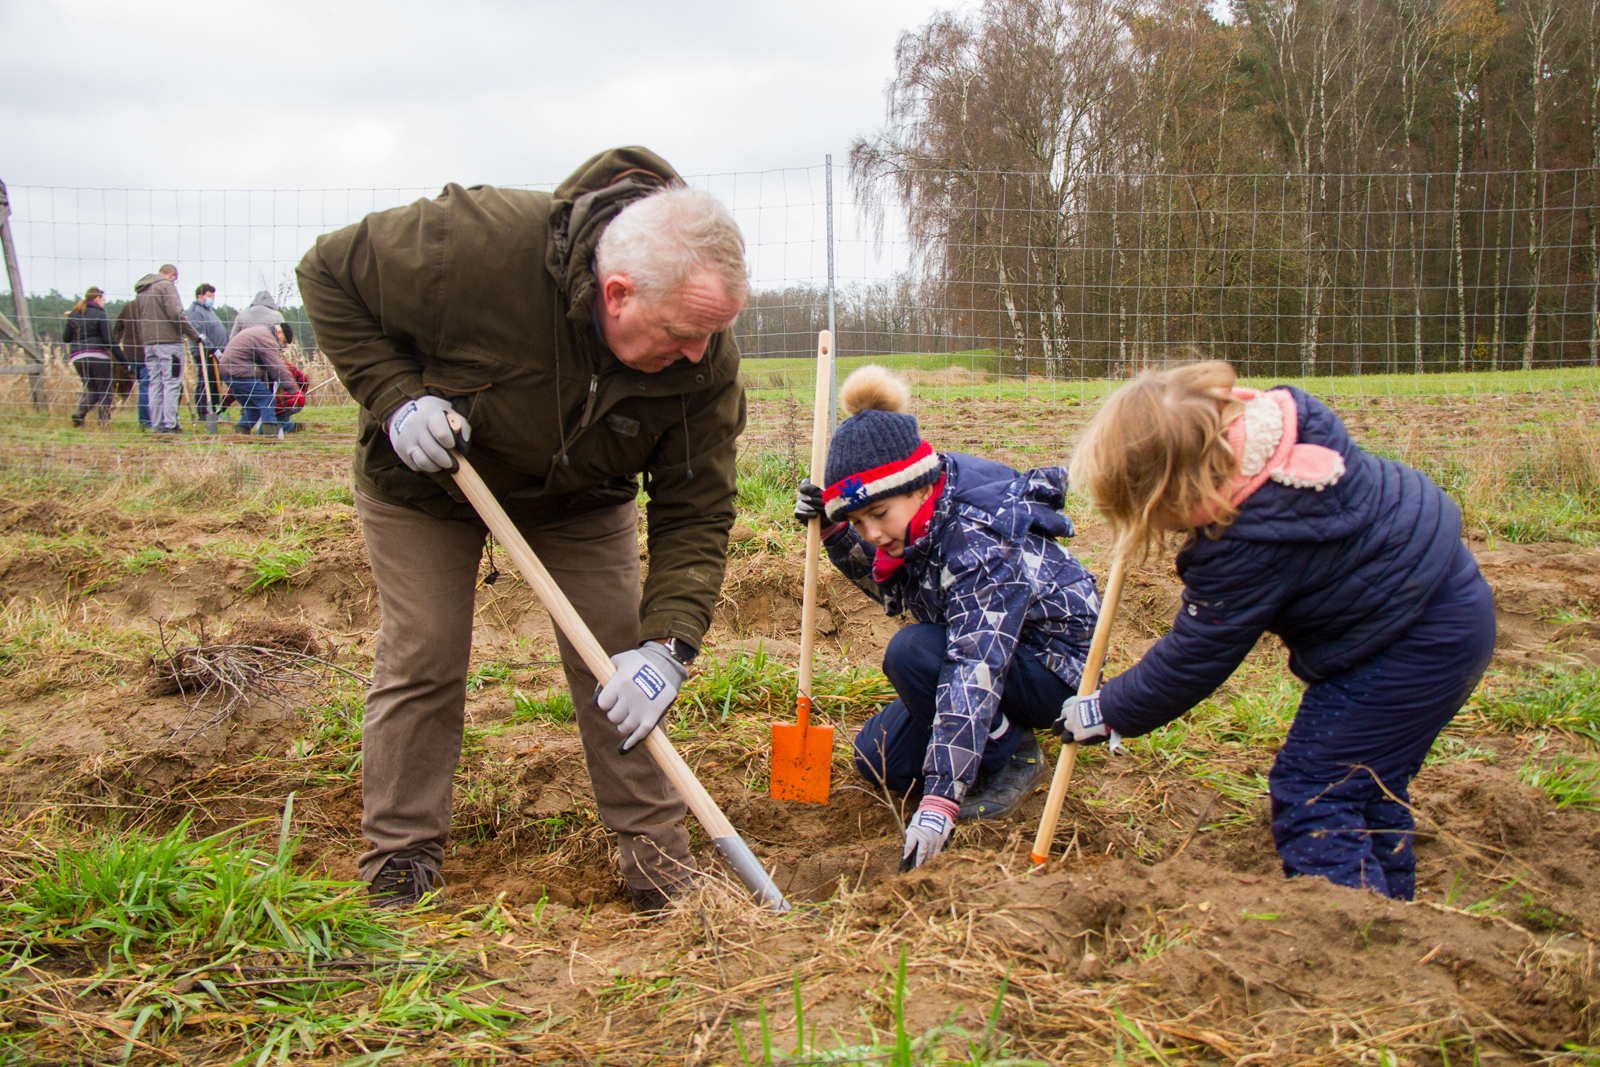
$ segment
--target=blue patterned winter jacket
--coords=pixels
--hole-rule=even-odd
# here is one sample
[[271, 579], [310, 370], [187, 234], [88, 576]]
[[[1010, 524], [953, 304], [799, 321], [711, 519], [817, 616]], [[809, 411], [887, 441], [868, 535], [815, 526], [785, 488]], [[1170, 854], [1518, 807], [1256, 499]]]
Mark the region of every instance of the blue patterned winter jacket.
[[1333, 410], [1293, 386], [1289, 390], [1296, 401], [1299, 441], [1328, 447], [1342, 456], [1346, 473], [1321, 492], [1267, 481], [1244, 502], [1237, 517], [1214, 539], [1199, 533], [1175, 557], [1184, 586], [1180, 609], [1171, 629], [1131, 669], [1107, 681], [1102, 690], [1101, 708], [1106, 724], [1126, 736], [1137, 736], [1172, 721], [1212, 693], [1239, 665], [1265, 631], [1279, 634], [1290, 652], [1290, 671], [1307, 683], [1323, 682], [1376, 654], [1415, 623], [1453, 565], [1461, 546], [1462, 515], [1454, 502], [1426, 476], [1398, 462], [1371, 455], [1355, 444]]
[[947, 658], [955, 668], [943, 674], [936, 693], [937, 713], [924, 765], [925, 793], [960, 801], [973, 782], [1011, 660], [1019, 646], [1028, 650], [1073, 689], [1078, 686], [1100, 605], [1092, 574], [1054, 538], [1073, 537], [1073, 525], [1063, 512], [1068, 474], [1060, 467], [1020, 472], [1002, 464], [955, 452], [940, 455], [947, 482], [923, 536], [906, 550], [904, 565], [881, 585], [871, 578], [875, 549], [847, 525], [825, 544], [834, 566], [894, 616], [908, 611], [916, 621], [947, 626]]

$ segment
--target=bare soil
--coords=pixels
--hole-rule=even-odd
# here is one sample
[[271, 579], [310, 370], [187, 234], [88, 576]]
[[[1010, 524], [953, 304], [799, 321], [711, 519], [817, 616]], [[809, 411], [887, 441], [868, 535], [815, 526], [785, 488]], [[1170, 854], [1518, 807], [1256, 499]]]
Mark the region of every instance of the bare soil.
[[[766, 795], [762, 729], [700, 730], [679, 747], [788, 896], [822, 906], [785, 919], [753, 912], [719, 879], [658, 924], [629, 916], [609, 837], [594, 815], [580, 744], [572, 728], [544, 723], [508, 725], [513, 701], [494, 683], [469, 699], [470, 743], [457, 787], [456, 838], [445, 867], [453, 906], [502, 900], [524, 924], [481, 950], [483, 963], [525, 1010], [607, 1018], [606, 1033], [573, 1036], [577, 1052], [641, 1058], [660, 1052], [660, 1004], [645, 994], [620, 1007], [606, 990], [622, 976], [674, 975], [694, 991], [674, 1003], [673, 1055], [720, 1054], [732, 1026], [751, 1034], [758, 1002], [781, 1031], [789, 981], [803, 976], [812, 1020], [849, 1034], [883, 1013], [893, 961], [907, 947], [912, 1028], [956, 1019], [977, 1026], [1009, 972], [1001, 1023], [1028, 1054], [1051, 1060], [1131, 1039], [1115, 1015], [1123, 1011], [1150, 1040], [1203, 1062], [1370, 1062], [1380, 1045], [1432, 1064], [1441, 1041], [1471, 1041], [1483, 1057], [1532, 1062], [1570, 1042], [1594, 1045], [1600, 1023], [1594, 939], [1600, 923], [1600, 813], [1560, 808], [1515, 777], [1528, 742], [1512, 735], [1477, 739], [1494, 757], [1430, 765], [1417, 779], [1419, 902], [1405, 904], [1311, 880], [1284, 881], [1272, 846], [1264, 802], [1233, 803], [1195, 777], [1150, 758], [1086, 752], [1066, 804], [1056, 863], [1030, 874], [1027, 850], [1044, 797], [1036, 793], [1015, 819], [959, 827], [951, 851], [921, 871], [899, 875], [899, 801], [866, 791], [838, 746], [828, 806], [776, 802]], [[360, 775], [347, 758], [306, 746], [318, 723], [303, 707], [250, 706], [198, 737], [184, 733], [196, 713], [180, 694], [152, 695], [138, 663], [100, 680], [68, 655], [45, 674], [0, 676], [8, 704], [0, 776], [15, 820], [45, 809], [80, 813], [86, 825], [162, 828], [188, 815], [203, 831], [279, 815], [292, 790], [304, 865], [352, 878], [360, 849]], [[53, 499], [0, 501], [0, 534], [14, 535], [0, 567], [0, 603], [50, 603], [87, 617], [190, 635], [295, 623], [354, 671], [368, 668], [378, 613], [354, 514], [342, 508], [236, 515], [87, 511]], [[1600, 632], [1585, 614], [1600, 602], [1600, 548], [1472, 543], [1499, 602], [1501, 665], [1552, 663], [1600, 654]], [[760, 647], [778, 659], [797, 654], [800, 567], [752, 532], [738, 543], [708, 648], [723, 657]], [[517, 689], [538, 694], [561, 685], [549, 620], [509, 569], [480, 593], [473, 660], [510, 664]], [[825, 584], [822, 654], [832, 666], [874, 665], [897, 624], [837, 576]], [[1167, 561], [1131, 574], [1113, 641], [1113, 664], [1131, 662], [1167, 627], [1179, 590]], [[254, 591], [250, 548], [292, 531], [309, 556], [289, 585]], [[1103, 530], [1086, 528], [1076, 546], [1093, 568], [1108, 551]], [[171, 559], [133, 574], [115, 562], [154, 547]], [[719, 870], [708, 841], [695, 838], [704, 868]], [[1283, 658], [1270, 640], [1254, 655], [1264, 663]]]

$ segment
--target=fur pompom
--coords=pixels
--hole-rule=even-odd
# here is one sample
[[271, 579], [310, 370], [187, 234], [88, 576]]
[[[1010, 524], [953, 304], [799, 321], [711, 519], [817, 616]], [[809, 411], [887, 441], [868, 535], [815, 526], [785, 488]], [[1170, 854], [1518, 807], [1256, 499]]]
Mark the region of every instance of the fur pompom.
[[859, 368], [848, 377], [840, 389], [840, 402], [849, 417], [866, 410], [879, 410], [891, 412], [904, 412], [908, 405], [911, 393], [909, 385], [901, 378], [882, 366], [869, 364]]

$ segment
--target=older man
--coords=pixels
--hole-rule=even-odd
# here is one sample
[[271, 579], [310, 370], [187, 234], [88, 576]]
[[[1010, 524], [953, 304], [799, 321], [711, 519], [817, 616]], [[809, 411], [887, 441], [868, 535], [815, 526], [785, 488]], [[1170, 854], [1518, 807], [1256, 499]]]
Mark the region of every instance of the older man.
[[[736, 348], [729, 331], [748, 294], [741, 234], [727, 210], [710, 195], [687, 189], [666, 161], [639, 147], [596, 155], [552, 193], [449, 185], [438, 198], [383, 212], [319, 240], [297, 269], [300, 290], [321, 348], [361, 407], [355, 493], [383, 615], [363, 729], [364, 832], [372, 846], [358, 864], [376, 905], [405, 907], [438, 892], [461, 742], [475, 590], [486, 529], [450, 477], [451, 410], [463, 418], [475, 466], [620, 670], [603, 692], [564, 636], [558, 638], [600, 817], [619, 837], [621, 870], [637, 911], [657, 910], [693, 878], [682, 802], [647, 754], [633, 750], [672, 701], [707, 628], [722, 579], [735, 498], [735, 443], [746, 416]], [[641, 597], [636, 502], [643, 475], [651, 569]]]

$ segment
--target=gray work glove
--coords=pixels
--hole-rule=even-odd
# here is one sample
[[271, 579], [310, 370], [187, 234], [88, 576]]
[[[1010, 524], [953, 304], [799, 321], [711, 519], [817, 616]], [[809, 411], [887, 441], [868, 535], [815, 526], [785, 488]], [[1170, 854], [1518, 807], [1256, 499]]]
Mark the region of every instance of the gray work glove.
[[395, 452], [410, 469], [425, 472], [453, 470], [456, 465], [446, 450], [457, 447], [456, 437], [451, 428], [448, 416], [454, 413], [459, 421], [461, 442], [470, 441], [470, 427], [446, 400], [429, 394], [417, 399], [409, 401], [393, 413], [388, 424], [388, 434]]
[[1098, 744], [1108, 740], [1109, 732], [1104, 722], [1100, 707], [1100, 691], [1096, 691], [1090, 695], [1081, 697], [1075, 695], [1067, 699], [1062, 706], [1059, 717], [1050, 727], [1053, 734], [1065, 738], [1070, 732], [1072, 740], [1080, 744]]
[[925, 796], [906, 828], [903, 855], [899, 870], [903, 872], [919, 867], [943, 850], [951, 836], [959, 809], [957, 804], [945, 798], [934, 796]]
[[618, 751], [627, 752], [653, 730], [687, 678], [688, 671], [660, 642], [647, 642], [638, 648], [620, 653], [611, 657], [617, 673], [596, 693], [596, 704], [624, 737]]

